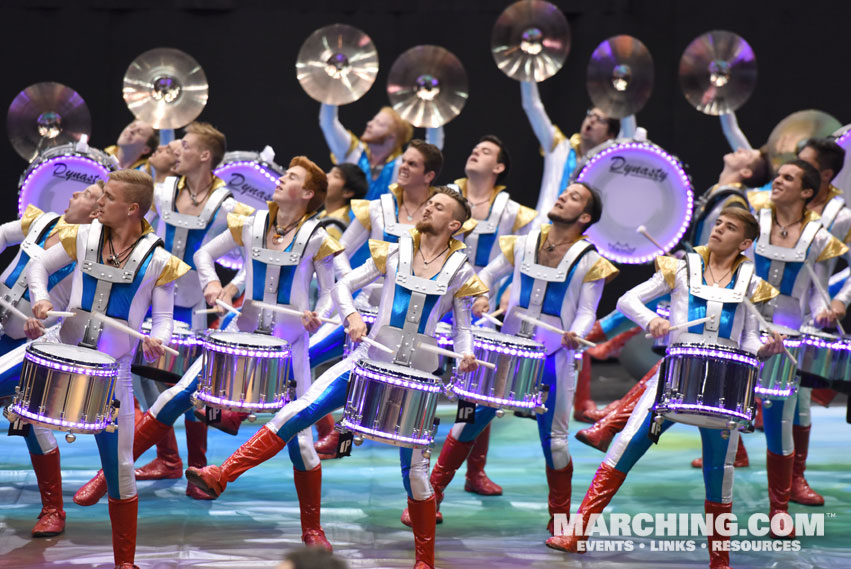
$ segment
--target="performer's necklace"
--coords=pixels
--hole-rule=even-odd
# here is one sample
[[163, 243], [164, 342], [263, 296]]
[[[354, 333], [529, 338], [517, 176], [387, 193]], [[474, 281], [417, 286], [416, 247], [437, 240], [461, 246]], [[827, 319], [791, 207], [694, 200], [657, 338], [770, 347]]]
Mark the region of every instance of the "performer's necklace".
[[446, 248], [437, 255], [430, 260], [426, 260], [424, 255], [422, 251], [422, 249], [419, 249], [420, 254], [423, 260], [424, 265], [428, 266], [429, 264], [433, 262], [440, 257], [449, 250], [449, 246], [446, 247]]
[[409, 212], [407, 205], [403, 201], [402, 206], [404, 208], [407, 219], [409, 222], [413, 221], [414, 217], [413, 217], [422, 206], [424, 205], [425, 201], [422, 201], [417, 207], [414, 211], [413, 213]]
[[804, 218], [804, 215], [798, 220], [785, 226], [781, 225], [775, 215], [774, 221], [780, 229], [779, 233], [782, 238], [787, 238], [788, 234], [788, 228], [789, 228], [802, 222]]
[[299, 223], [300, 219], [287, 226], [280, 226], [275, 223], [275, 234], [273, 238], [273, 243], [279, 245], [283, 243], [285, 235], [288, 233]]
[[712, 285], [714, 287], [720, 287], [720, 281], [729, 274], [731, 273], [732, 268], [728, 269], [720, 278], [716, 278], [709, 264], [707, 264], [707, 268], [710, 274], [712, 280], [714, 281]]
[[570, 240], [570, 239], [557, 243], [554, 244], [550, 242], [548, 236], [545, 240], [544, 247], [547, 251], [547, 252], [551, 252], [554, 251], [556, 247], [563, 245], [571, 241]]
[[[198, 206], [203, 201], [198, 199], [198, 195], [202, 193], [200, 192], [194, 193], [187, 183], [186, 188], [188, 192], [193, 205]], [[206, 197], [208, 192], [211, 188], [213, 184], [213, 179], [203, 192]]]
[[108, 238], [108, 242], [110, 253], [106, 261], [118, 269], [124, 261], [128, 258], [132, 250], [138, 242], [141, 237], [137, 238], [133, 243], [121, 252], [116, 254], [111, 235]]

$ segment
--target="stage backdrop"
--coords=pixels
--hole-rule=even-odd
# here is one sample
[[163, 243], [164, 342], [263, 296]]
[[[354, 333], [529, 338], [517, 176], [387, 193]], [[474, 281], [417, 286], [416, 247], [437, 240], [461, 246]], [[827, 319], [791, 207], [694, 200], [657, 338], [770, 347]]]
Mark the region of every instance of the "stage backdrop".
[[[521, 108], [518, 83], [503, 75], [494, 65], [489, 48], [492, 24], [509, 2], [486, 0], [440, 0], [399, 2], [395, 0], [316, 0], [312, 2], [264, 0], [5, 0], [0, 6], [4, 32], [0, 37], [4, 65], [0, 96], [4, 111], [18, 92], [34, 82], [57, 81], [72, 87], [84, 97], [92, 113], [92, 145], [102, 147], [113, 144], [123, 126], [133, 118], [121, 97], [122, 78], [131, 60], [148, 49], [167, 46], [187, 51], [203, 66], [210, 84], [209, 102], [201, 117], [227, 133], [229, 149], [256, 150], [272, 144], [281, 163], [298, 154], [306, 154], [324, 167], [331, 166], [328, 151], [317, 125], [319, 104], [306, 96], [295, 79], [294, 62], [301, 43], [314, 29], [340, 21], [367, 31], [379, 49], [380, 69], [376, 84], [363, 99], [340, 110], [341, 121], [357, 134], [378, 108], [387, 103], [386, 80], [391, 63], [402, 51], [419, 44], [444, 45], [462, 60], [469, 76], [470, 98], [462, 114], [446, 126], [445, 169], [437, 181], [445, 183], [462, 176], [467, 153], [481, 135], [493, 132], [509, 143], [513, 162], [508, 184], [514, 198], [528, 205], [535, 205], [543, 166], [537, 143]], [[763, 144], [774, 125], [791, 112], [812, 107], [829, 112], [843, 123], [851, 121], [847, 102], [849, 85], [844, 63], [851, 59], [851, 44], [846, 40], [851, 3], [815, 0], [809, 2], [720, 0], [710, 3], [669, 0], [579, 0], [554, 2], [566, 13], [572, 29], [572, 48], [564, 69], [539, 87], [550, 118], [568, 135], [576, 130], [589, 103], [585, 82], [587, 60], [598, 43], [617, 34], [630, 34], [644, 41], [655, 59], [655, 82], [652, 98], [637, 117], [650, 139], [684, 161], [699, 193], [716, 181], [726, 147], [718, 119], [700, 114], [685, 101], [677, 80], [678, 61], [684, 49], [694, 37], [713, 29], [728, 29], [745, 37], [755, 50], [759, 69], [758, 89], [738, 114], [741, 127], [755, 146]], [[18, 178], [27, 164], [14, 152], [6, 137], [0, 137], [0, 177], [8, 190], [0, 216], [4, 222], [15, 218]], [[650, 266], [628, 268], [607, 290], [600, 312], [612, 309], [620, 293], [651, 273]], [[12, 257], [7, 252], [0, 260], [6, 264]]]

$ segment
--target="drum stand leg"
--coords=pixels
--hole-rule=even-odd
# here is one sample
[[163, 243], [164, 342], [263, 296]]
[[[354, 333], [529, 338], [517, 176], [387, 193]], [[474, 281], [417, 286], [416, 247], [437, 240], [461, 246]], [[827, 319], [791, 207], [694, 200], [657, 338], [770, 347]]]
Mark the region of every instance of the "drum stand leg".
[[[725, 549], [724, 543], [730, 541], [729, 536], [721, 536], [715, 535], [713, 531], [707, 538], [710, 558], [710, 569], [730, 569], [729, 562], [729, 551]], [[715, 524], [714, 520], [718, 518], [721, 514], [730, 514], [732, 510], [732, 503], [719, 503], [705, 500], [705, 514], [713, 514], [713, 525], [710, 527], [714, 530]]]
[[52, 537], [63, 533], [65, 526], [65, 513], [63, 507], [61, 480], [60, 455], [58, 448], [54, 448], [50, 452], [43, 454], [30, 454], [33, 467], [37, 480], [42, 502], [42, 510], [38, 517], [39, 519], [32, 531], [32, 537]]

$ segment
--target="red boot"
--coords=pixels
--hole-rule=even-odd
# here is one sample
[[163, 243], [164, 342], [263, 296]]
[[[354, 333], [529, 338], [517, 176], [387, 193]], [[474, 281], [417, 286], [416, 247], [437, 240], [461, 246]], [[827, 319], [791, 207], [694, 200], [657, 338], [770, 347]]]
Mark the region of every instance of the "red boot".
[[[734, 461], [733, 466], [737, 468], [745, 467], [749, 467], [749, 457], [743, 443], [741, 435], [739, 438], [736, 455]], [[695, 458], [691, 463], [691, 466], [695, 468], [703, 468], [703, 457]]]
[[581, 535], [568, 535], [551, 537], [546, 541], [546, 545], [551, 548], [574, 553], [584, 553], [584, 548], [580, 551], [577, 543], [587, 541], [590, 517], [594, 514], [600, 514], [611, 500], [625, 479], [626, 474], [615, 469], [603, 463], [598, 469], [577, 513], [582, 518]]
[[436, 497], [433, 496], [425, 500], [419, 501], [408, 498], [408, 508], [406, 509], [410, 514], [415, 541], [415, 564], [414, 569], [434, 569], [435, 522], [436, 516]]
[[571, 500], [573, 466], [571, 461], [564, 469], [556, 470], [546, 466], [546, 472], [549, 491], [548, 496], [548, 507], [550, 518], [547, 527], [550, 534], [554, 535], [554, 515], [563, 513], [569, 517]]
[[294, 469], [294, 481], [299, 501], [302, 531], [302, 539], [305, 545], [321, 547], [332, 553], [333, 548], [326, 538], [325, 534], [320, 524], [321, 496], [321, 485], [322, 479], [321, 464], [309, 471], [301, 471]]
[[[207, 437], [208, 425], [203, 422], [186, 420], [185, 424], [188, 455], [188, 466], [200, 469], [207, 465], [206, 453], [207, 447]], [[194, 500], [208, 500], [212, 499], [209, 495], [203, 492], [197, 487], [187, 482], [185, 494]]]
[[834, 400], [838, 393], [837, 391], [827, 388], [815, 388], [811, 390], [811, 399], [812, 403], [816, 403], [825, 407], [829, 407], [830, 403]]
[[[788, 515], [788, 504], [791, 492], [792, 478], [795, 458], [794, 454], [786, 456], [774, 454], [768, 449], [766, 463], [768, 479], [768, 487], [770, 506], [769, 520], [773, 520], [776, 515], [783, 514]], [[775, 539], [795, 539], [794, 527], [792, 532], [785, 536], [776, 536], [772, 530], [770, 536]], [[792, 519], [787, 519], [787, 523], [792, 523]]]
[[814, 506], [822, 506], [825, 502], [823, 496], [812, 490], [804, 476], [809, 443], [811, 426], [802, 427], [804, 426], [793, 425], [793, 436], [795, 449], [790, 501], [805, 505]]
[[614, 411], [590, 427], [579, 431], [575, 436], [577, 440], [604, 452], [607, 450], [613, 439], [625, 426], [634, 408], [644, 393], [647, 383], [657, 371], [661, 360], [647, 372], [647, 373], [621, 400]]
[[225, 490], [227, 483], [235, 481], [241, 474], [273, 457], [286, 446], [282, 439], [266, 427], [261, 427], [256, 434], [232, 454], [221, 466], [211, 465], [200, 469], [192, 467], [187, 469], [186, 476], [189, 482], [199, 488], [210, 496], [216, 498]]
[[588, 423], [593, 422], [589, 415], [598, 409], [596, 405], [590, 396], [591, 366], [591, 357], [587, 352], [583, 354], [580, 370], [578, 374], [573, 406], [574, 410], [573, 415], [574, 420]]
[[764, 431], [763, 419], [762, 406], [762, 401], [759, 399], [755, 399], [755, 405], [754, 428], [755, 430]]
[[710, 558], [710, 569], [731, 569], [729, 563], [729, 536], [714, 535], [715, 521], [721, 514], [730, 514], [732, 510], [732, 503], [727, 504], [714, 502], [705, 500], [705, 514], [713, 514], [713, 521], [711, 526], [709, 526], [708, 546]]
[[123, 500], [108, 498], [109, 512], [112, 530], [112, 538], [115, 564], [118, 569], [135, 568], [134, 562], [136, 545], [138, 510], [138, 495], [131, 498]]
[[60, 456], [58, 448], [54, 449], [44, 454], [30, 454], [33, 467], [36, 475], [42, 503], [42, 509], [38, 517], [39, 521], [35, 525], [32, 531], [32, 537], [53, 537], [64, 532], [66, 515], [63, 508], [61, 479]]
[[162, 438], [156, 443], [157, 453], [156, 458], [141, 468], [136, 469], [135, 475], [137, 481], [151, 480], [172, 479], [182, 478], [183, 474], [183, 464], [181, 460], [173, 427], [170, 427]]
[[[149, 448], [161, 439], [171, 426], [161, 422], [154, 418], [150, 412], [146, 412], [136, 425], [134, 434], [133, 455], [134, 461]], [[96, 504], [107, 492], [106, 480], [101, 469], [95, 477], [79, 489], [72, 500], [80, 506], [90, 506]]]
[[337, 459], [337, 451], [339, 444], [339, 433], [335, 429], [335, 422], [332, 415], [328, 414], [321, 419], [316, 423], [317, 431], [318, 441], [314, 443], [314, 448], [321, 460]]
[[[475, 441], [461, 442], [453, 438], [450, 432], [447, 436], [438, 459], [430, 475], [430, 482], [435, 493], [436, 507], [442, 502], [444, 489], [448, 486], [455, 474], [469, 454]], [[412, 523], [409, 512], [406, 508], [403, 512], [401, 519], [402, 523], [410, 527]], [[437, 511], [436, 523], [442, 523], [442, 515]]]
[[474, 444], [467, 458], [467, 470], [464, 491], [486, 496], [495, 496], [502, 495], [503, 491], [502, 487], [493, 482], [484, 471], [489, 445], [490, 423], [480, 434], [475, 440]]

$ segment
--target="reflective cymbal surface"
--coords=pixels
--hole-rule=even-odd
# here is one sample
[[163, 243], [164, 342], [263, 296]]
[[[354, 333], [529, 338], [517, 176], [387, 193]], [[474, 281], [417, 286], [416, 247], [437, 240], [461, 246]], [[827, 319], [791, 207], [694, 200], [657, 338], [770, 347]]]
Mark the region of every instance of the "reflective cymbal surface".
[[378, 52], [369, 36], [357, 28], [343, 24], [333, 24], [314, 31], [303, 43], [298, 54], [296, 65], [297, 78], [302, 87], [311, 98], [323, 103], [337, 105], [344, 105], [358, 100], [370, 89], [374, 82], [379, 69]]
[[156, 48], [143, 53], [132, 62], [125, 73], [123, 85], [123, 97], [129, 109], [137, 118], [150, 124], [157, 129], [175, 129], [187, 125], [198, 117], [206, 105], [208, 97], [208, 83], [204, 71], [197, 61], [185, 52], [171, 48]]
[[811, 109], [795, 112], [786, 117], [777, 124], [769, 136], [766, 150], [774, 172], [784, 163], [796, 158], [799, 144], [810, 138], [817, 137], [828, 137], [843, 125], [836, 118], [829, 114], [818, 110]]
[[743, 106], [755, 89], [757, 77], [757, 66], [755, 56], [751, 47], [743, 38], [732, 32], [715, 29], [698, 37], [687, 46], [680, 60], [679, 73], [680, 85], [688, 102], [702, 113], [716, 116], [732, 112]]
[[456, 56], [444, 48], [432, 45], [421, 45], [410, 49], [399, 56], [391, 67], [388, 78], [387, 92], [393, 108], [406, 120], [417, 127], [433, 128], [444, 125], [459, 115], [469, 97], [467, 76], [463, 66]]
[[587, 69], [587, 89], [593, 104], [611, 117], [620, 119], [638, 112], [646, 103], [651, 95], [654, 77], [654, 67], [651, 54], [644, 44], [636, 38], [626, 35], [619, 35], [603, 41], [592, 54]]
[[41, 82], [29, 86], [18, 94], [12, 101], [7, 114], [7, 130], [10, 141], [16, 152], [27, 161], [31, 161], [42, 151], [55, 146], [77, 141], [84, 135], [89, 136], [91, 132], [91, 115], [82, 97], [70, 87], [54, 82]]
[[540, 82], [556, 74], [561, 68], [570, 50], [571, 38], [569, 25], [563, 13], [553, 4], [540, 0], [522, 0], [507, 7], [498, 18], [493, 27], [491, 39], [491, 53], [498, 68], [511, 78], [520, 81], [529, 81]]

